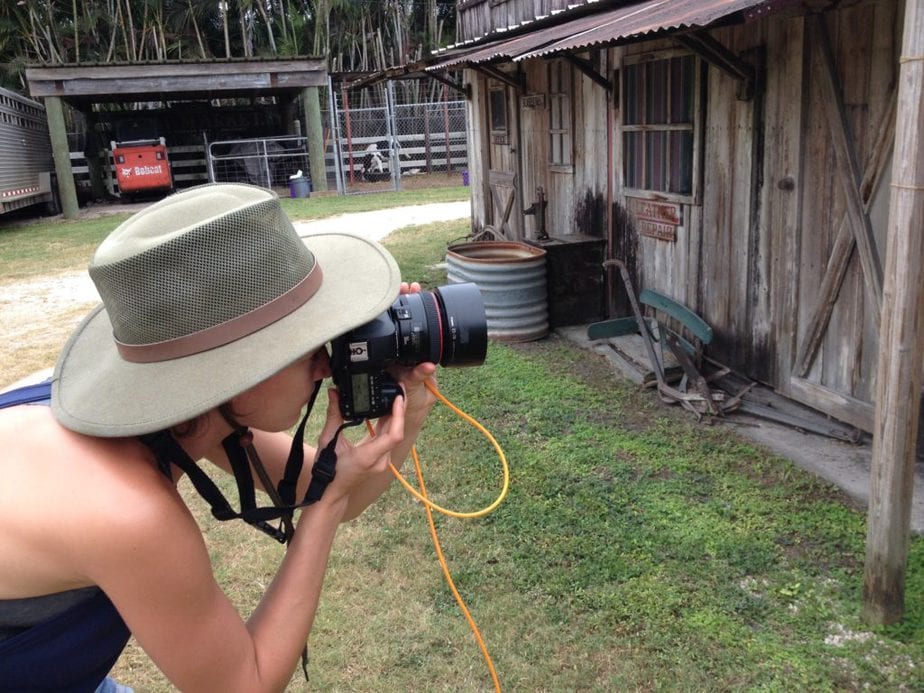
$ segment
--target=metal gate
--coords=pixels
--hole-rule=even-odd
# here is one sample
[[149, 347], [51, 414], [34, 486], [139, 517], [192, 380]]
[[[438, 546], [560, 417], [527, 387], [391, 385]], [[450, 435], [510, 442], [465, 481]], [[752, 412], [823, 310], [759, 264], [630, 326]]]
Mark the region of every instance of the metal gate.
[[287, 188], [289, 179], [300, 171], [305, 177], [309, 176], [309, 163], [306, 138], [301, 136], [261, 138], [206, 142], [206, 149], [209, 178], [211, 182], [243, 182], [274, 189]]
[[333, 115], [333, 162], [339, 193], [351, 194], [427, 187], [452, 183], [462, 185], [467, 167], [466, 113], [465, 100], [442, 100], [398, 104], [393, 81], [377, 89], [351, 90], [331, 83], [329, 108]]

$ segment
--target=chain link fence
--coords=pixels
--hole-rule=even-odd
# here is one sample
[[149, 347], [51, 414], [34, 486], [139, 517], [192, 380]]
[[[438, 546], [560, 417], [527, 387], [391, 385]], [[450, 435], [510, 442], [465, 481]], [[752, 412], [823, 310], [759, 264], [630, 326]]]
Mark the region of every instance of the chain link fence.
[[461, 184], [467, 181], [466, 111], [464, 100], [443, 100], [409, 103], [397, 103], [393, 84], [389, 81], [382, 89], [359, 91], [331, 87], [329, 108], [333, 114], [332, 153], [338, 191], [348, 194]]
[[[389, 82], [374, 89], [350, 90], [331, 83], [327, 108], [322, 114], [324, 136], [327, 189], [347, 194], [467, 184], [466, 101], [445, 98], [420, 101], [413, 98], [414, 94], [402, 92], [407, 103], [398, 103], [393, 84]], [[310, 180], [310, 167], [306, 136], [290, 136], [206, 141], [204, 145], [208, 179], [214, 182], [245, 182], [274, 189], [287, 196], [290, 178], [300, 172]]]
[[214, 182], [245, 182], [264, 187], [277, 189], [288, 188], [290, 177], [300, 174], [309, 176], [309, 162], [306, 138], [297, 136], [282, 137], [245, 139], [210, 142], [206, 145], [209, 179]]

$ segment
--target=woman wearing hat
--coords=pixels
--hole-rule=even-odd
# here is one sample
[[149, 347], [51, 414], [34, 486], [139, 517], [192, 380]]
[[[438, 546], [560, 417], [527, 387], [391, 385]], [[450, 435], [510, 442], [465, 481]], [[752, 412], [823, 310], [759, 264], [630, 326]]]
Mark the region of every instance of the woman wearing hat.
[[[16, 406], [0, 411], [0, 655], [0, 690], [97, 690], [131, 634], [177, 688], [184, 691], [263, 691], [284, 689], [291, 677], [312, 626], [329, 553], [338, 524], [361, 513], [391, 482], [388, 462], [402, 463], [434, 402], [424, 385], [436, 367], [428, 363], [397, 373], [406, 396], [397, 398], [391, 414], [376, 421], [376, 434], [354, 445], [343, 439], [336, 391], [329, 389], [327, 418], [316, 449], [287, 434], [330, 371], [325, 343], [379, 315], [404, 290], [395, 261], [379, 244], [348, 235], [325, 234], [299, 239], [273, 193], [247, 185], [223, 184], [180, 191], [127, 220], [100, 245], [89, 268], [104, 303], [83, 321], [62, 351], [52, 379], [51, 406]], [[281, 514], [289, 547], [276, 574], [256, 610], [244, 621], [215, 582], [201, 532], [175, 487], [185, 472], [220, 520], [238, 516], [268, 531]], [[240, 493], [240, 511], [233, 510], [194, 461], [201, 458], [235, 473]], [[290, 513], [256, 506], [252, 479], [281, 506], [303, 506], [294, 525]]]

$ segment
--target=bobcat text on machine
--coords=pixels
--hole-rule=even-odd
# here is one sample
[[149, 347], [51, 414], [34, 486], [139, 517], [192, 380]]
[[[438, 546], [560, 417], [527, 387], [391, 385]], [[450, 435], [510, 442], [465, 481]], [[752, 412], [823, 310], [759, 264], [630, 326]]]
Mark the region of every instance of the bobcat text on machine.
[[157, 135], [157, 123], [152, 119], [139, 118], [119, 123], [116, 128], [117, 139], [111, 142], [113, 164], [120, 194], [129, 195], [151, 191], [170, 191], [174, 186], [164, 137]]

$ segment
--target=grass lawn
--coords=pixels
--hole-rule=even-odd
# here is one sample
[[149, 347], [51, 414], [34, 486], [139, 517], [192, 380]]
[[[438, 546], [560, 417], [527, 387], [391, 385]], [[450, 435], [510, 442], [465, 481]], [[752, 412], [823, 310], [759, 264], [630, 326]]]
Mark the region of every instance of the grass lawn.
[[[447, 397], [487, 426], [505, 449], [512, 471], [510, 496], [491, 516], [471, 521], [437, 517], [438, 529], [454, 578], [484, 636], [506, 691], [854, 691], [924, 691], [924, 539], [912, 540], [907, 574], [905, 622], [894, 627], [869, 629], [859, 620], [866, 519], [838, 489], [747, 443], [723, 425], [700, 426], [680, 410], [662, 405], [654, 394], [617, 379], [603, 358], [554, 338], [521, 345], [492, 344], [484, 367], [440, 370], [440, 387]], [[377, 504], [339, 533], [311, 643], [310, 682], [295, 674], [290, 691], [488, 691], [491, 681], [469, 629], [441, 577], [420, 505], [396, 484]], [[493, 449], [472, 429], [443, 408], [436, 409], [418, 443], [429, 492], [439, 504], [462, 511], [481, 508], [495, 499], [501, 475]], [[184, 484], [184, 492], [201, 523], [220, 583], [245, 615], [253, 608], [274, 572], [282, 549], [251, 529], [234, 523], [217, 524]], [[385, 241], [408, 276], [438, 286], [445, 278], [439, 266], [447, 242], [468, 233], [464, 223], [439, 223], [397, 231]], [[119, 661], [115, 676], [140, 690], [166, 691], [171, 689], [141, 651], [132, 646]]]

